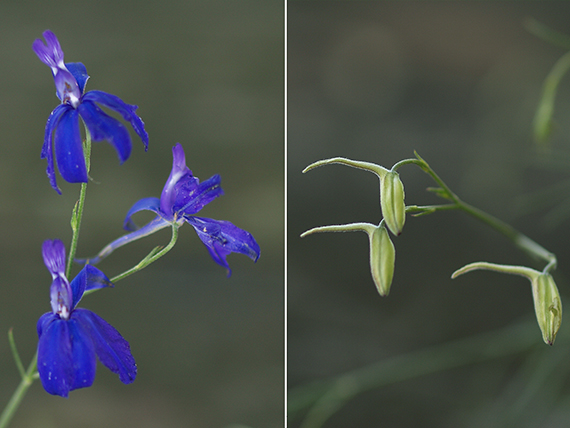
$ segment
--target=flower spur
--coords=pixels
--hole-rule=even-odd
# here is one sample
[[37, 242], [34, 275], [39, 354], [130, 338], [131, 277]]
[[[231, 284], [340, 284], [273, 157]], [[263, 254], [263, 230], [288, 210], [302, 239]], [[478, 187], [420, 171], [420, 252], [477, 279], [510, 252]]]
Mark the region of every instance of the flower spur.
[[116, 149], [121, 164], [130, 157], [132, 145], [130, 136], [126, 127], [116, 119], [106, 114], [97, 104], [100, 104], [120, 114], [133, 128], [148, 150], [148, 135], [145, 130], [143, 121], [135, 113], [137, 106], [127, 104], [117, 96], [101, 91], [84, 92], [85, 85], [89, 77], [83, 63], [64, 63], [64, 54], [57, 38], [53, 32], [47, 30], [43, 33], [47, 46], [39, 39], [34, 41], [32, 48], [41, 61], [51, 68], [55, 83], [57, 96], [62, 102], [51, 113], [46, 124], [44, 142], [40, 157], [47, 160], [47, 174], [52, 187], [61, 194], [56, 182], [53, 153], [55, 148], [55, 159], [62, 178], [71, 183], [88, 182], [88, 174], [79, 125], [79, 116], [83, 120], [94, 142], [106, 140]]
[[[228, 221], [216, 220], [195, 216], [204, 206], [223, 193], [220, 185], [221, 179], [219, 175], [215, 175], [203, 182], [193, 175], [190, 169], [186, 166], [185, 155], [182, 146], [178, 143], [173, 148], [173, 166], [169, 177], [163, 189], [160, 199], [155, 197], [145, 198], [136, 202], [128, 212], [124, 222], [124, 229], [133, 231], [121, 237], [112, 242], [102, 249], [96, 257], [89, 259], [78, 259], [77, 262], [96, 264], [116, 249], [128, 243], [146, 236], [169, 226], [176, 225], [180, 227], [186, 222], [192, 225], [209, 252], [215, 262], [226, 268], [230, 277], [231, 273], [226, 257], [233, 252], [244, 254], [256, 262], [259, 257], [260, 249], [256, 241], [250, 233], [237, 227]], [[137, 228], [131, 218], [135, 213], [143, 210], [154, 211], [158, 215], [143, 227]]]
[[52, 276], [53, 280], [50, 290], [52, 311], [41, 316], [37, 324], [39, 340], [38, 345], [38, 371], [43, 387], [48, 393], [65, 397], [73, 390], [91, 386], [95, 378], [96, 366], [96, 357], [114, 373], [118, 374], [121, 381], [126, 384], [133, 382], [136, 376], [137, 368], [128, 343], [115, 328], [93, 312], [76, 306], [86, 291], [112, 286], [108, 278], [99, 269], [87, 264], [70, 283], [65, 275], [65, 246], [60, 240], [47, 240], [42, 247], [42, 253], [45, 264]]

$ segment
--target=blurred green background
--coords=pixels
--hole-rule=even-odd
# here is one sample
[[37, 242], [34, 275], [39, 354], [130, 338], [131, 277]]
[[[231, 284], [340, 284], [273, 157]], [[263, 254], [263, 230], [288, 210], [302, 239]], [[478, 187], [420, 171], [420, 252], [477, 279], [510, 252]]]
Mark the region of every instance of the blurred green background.
[[[570, 337], [567, 318], [553, 347], [545, 346], [535, 319], [531, 291], [527, 279], [479, 271], [451, 281], [450, 276], [455, 269], [474, 261], [529, 265], [541, 269], [499, 234], [461, 212], [445, 212], [418, 218], [408, 217], [402, 236], [393, 239], [396, 249], [396, 268], [390, 296], [382, 299], [374, 287], [368, 267], [368, 241], [364, 233], [320, 234], [299, 239], [302, 232], [316, 226], [364, 221], [378, 224], [380, 217], [378, 178], [372, 174], [336, 164], [301, 174], [302, 169], [316, 160], [339, 156], [374, 162], [387, 167], [418, 152], [457, 194], [466, 201], [506, 221], [556, 254], [560, 264], [555, 276], [565, 304], [568, 294], [570, 223], [568, 188], [570, 165], [570, 75], [562, 80], [556, 103], [554, 129], [549, 150], [538, 151], [532, 139], [532, 122], [545, 77], [565, 50], [542, 41], [524, 29], [524, 21], [531, 17], [563, 33], [570, 34], [570, 3], [564, 2], [317, 2], [292, 1], [288, 3], [288, 369], [289, 400], [298, 403], [303, 386], [390, 359], [402, 363], [402, 356], [420, 357], [419, 351], [488, 331], [492, 335], [469, 353], [442, 354], [406, 368], [412, 373], [424, 363], [444, 364], [448, 357], [457, 367], [371, 389], [349, 401], [325, 423], [324, 427], [556, 427], [570, 424]], [[435, 184], [416, 167], [407, 166], [398, 170], [406, 188], [406, 204], [442, 203], [424, 189]], [[298, 427], [307, 408], [289, 414], [289, 427]], [[565, 181], [566, 187], [550, 194], [542, 190]], [[493, 342], [494, 331], [501, 329], [506, 339]], [[529, 197], [536, 191], [547, 198], [542, 202]], [[470, 363], [479, 350], [482, 362]], [[504, 357], [487, 357], [503, 349]]]
[[[172, 167], [172, 146], [179, 141], [185, 149], [188, 167], [202, 180], [220, 173], [225, 194], [202, 210], [201, 216], [228, 220], [251, 232], [261, 246], [261, 257], [256, 265], [243, 255], [229, 255], [232, 277], [212, 261], [191, 227], [181, 228], [177, 246], [165, 257], [142, 272], [120, 282], [115, 288], [87, 296], [81, 303], [114, 325], [130, 343], [140, 371], [134, 384], [126, 386], [100, 364], [94, 387], [72, 392], [68, 400], [46, 394], [38, 382], [30, 389], [11, 427], [223, 427], [238, 424], [254, 427], [281, 427], [283, 423], [283, 313], [284, 139], [283, 82], [284, 10], [282, 1], [4, 1], [0, 3], [0, 82], [0, 126], [3, 142], [0, 146], [0, 246], [0, 403], [5, 404], [19, 381], [5, 334], [12, 327], [22, 358], [27, 366], [37, 343], [35, 325], [40, 315], [49, 310], [50, 277], [41, 260], [41, 243], [48, 238], [61, 238], [68, 247], [70, 238], [69, 218], [80, 188], [59, 180], [63, 197], [51, 190], [45, 172], [46, 162], [39, 157], [47, 118], [58, 102], [50, 70], [37, 59], [30, 45], [46, 28], [56, 32], [68, 62], [84, 62], [91, 77], [86, 90], [99, 89], [116, 95], [136, 106], [151, 138], [148, 153], [134, 133], [132, 157], [120, 167], [114, 149], [105, 142], [93, 146], [91, 177], [77, 255], [92, 256], [107, 243], [121, 235], [123, 217], [132, 204], [143, 197], [159, 196]], [[121, 249], [99, 265], [110, 278], [135, 264], [155, 246], [169, 243], [168, 230]], [[152, 217], [142, 214], [136, 219], [141, 225]]]

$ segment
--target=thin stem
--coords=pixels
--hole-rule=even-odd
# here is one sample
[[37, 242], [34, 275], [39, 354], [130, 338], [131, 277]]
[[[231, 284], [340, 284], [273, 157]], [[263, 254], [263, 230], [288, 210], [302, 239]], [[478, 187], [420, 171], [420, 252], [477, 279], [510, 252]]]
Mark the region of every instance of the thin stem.
[[440, 187], [445, 195], [446, 198], [455, 202], [459, 202], [459, 198], [435, 172], [423, 158], [422, 159], [416, 151], [415, 154], [418, 159], [411, 160], [417, 165], [424, 171], [429, 174], [432, 178]]
[[25, 375], [25, 370], [17, 349], [16, 344], [14, 338], [12, 329], [10, 329], [8, 333], [8, 336], [9, 342], [13, 356], [14, 359], [19, 372], [22, 379]]
[[410, 213], [415, 216], [420, 216], [426, 214], [430, 214], [437, 211], [452, 210], [458, 209], [457, 204], [447, 204], [445, 205], [432, 205], [420, 206], [414, 205], [406, 206], [406, 213]]
[[86, 195], [87, 183], [81, 183], [81, 188], [80, 192], [79, 199], [73, 211], [72, 220], [72, 238], [69, 251], [67, 267], [66, 268], [66, 277], [70, 278], [73, 263], [76, 253], [78, 241], [85, 200]]
[[[527, 323], [494, 332], [424, 349], [410, 354], [398, 356], [342, 375], [333, 379], [314, 382], [291, 390], [288, 394], [288, 412], [290, 417], [297, 417], [308, 408], [309, 410], [301, 425], [302, 428], [319, 428], [335, 413], [350, 400], [360, 393], [389, 384], [451, 368], [521, 352], [535, 345], [535, 341], [527, 333]], [[533, 256], [547, 262], [544, 273], [556, 267], [556, 256], [508, 224], [481, 210], [462, 201], [416, 152], [416, 159], [405, 159], [392, 166], [392, 172], [405, 165], [413, 164], [419, 167], [435, 181], [440, 188], [430, 189], [441, 197], [452, 202], [444, 205], [406, 206], [406, 212], [421, 215], [443, 210], [460, 209], [480, 221], [490, 226], [508, 238], [519, 248]], [[302, 236], [318, 232], [360, 230], [370, 226], [361, 222], [360, 224], [318, 227], [305, 232]], [[329, 163], [340, 163], [337, 158], [316, 163], [307, 168], [319, 166]]]
[[495, 229], [511, 240], [516, 246], [533, 257], [546, 261], [547, 265], [544, 272], [547, 272], [556, 267], [557, 261], [556, 256], [537, 243], [508, 224], [485, 212], [462, 201], [458, 201], [458, 207], [467, 213]]
[[[81, 183], [79, 199], [73, 210], [71, 221], [72, 234], [72, 238], [69, 251], [67, 267], [66, 268], [66, 276], [69, 278], [71, 274], [72, 265], [75, 258], [78, 242], [86, 195], [87, 183]], [[90, 169], [91, 141], [91, 135], [86, 125], [85, 128], [86, 137], [83, 143], [84, 156], [85, 160], [87, 173], [89, 173]]]
[[160, 250], [158, 251], [159, 247], [154, 248], [144, 259], [132, 268], [112, 278], [111, 277], [111, 282], [115, 283], [143, 269], [169, 252], [174, 246], [177, 240], [178, 236], [178, 230], [180, 226], [175, 223], [172, 226], [172, 236], [170, 241], [168, 245]]
[[[435, 189], [438, 195], [453, 202], [453, 205], [434, 206], [428, 207], [434, 210], [449, 209], [453, 209], [454, 206], [493, 228], [508, 238], [519, 248], [535, 258], [541, 259], [548, 263], [544, 269], [545, 274], [556, 267], [557, 261], [556, 256], [537, 243], [508, 224], [501, 220], [461, 200], [445, 183], [426, 162], [416, 153], [417, 159], [410, 159], [400, 162], [395, 165], [415, 164], [432, 177], [432, 178], [440, 187], [440, 189]], [[419, 207], [410, 209], [416, 211]]]
[[532, 18], [527, 18], [523, 23], [525, 29], [531, 33], [544, 41], [556, 46], [560, 47], [564, 49], [570, 49], [570, 36], [567, 35], [554, 30], [538, 21]]
[[[18, 408], [27, 391], [32, 384], [34, 380], [39, 378], [37, 370], [37, 350], [34, 355], [27, 371], [23, 372], [23, 366], [19, 357], [11, 331], [9, 334], [10, 345], [20, 373], [23, 378], [0, 416], [0, 428], [7, 427]], [[79, 199], [73, 209], [71, 220], [72, 236], [66, 269], [66, 276], [70, 277], [73, 261], [75, 257], [79, 236], [81, 222], [85, 200], [87, 183], [81, 183]], [[87, 172], [89, 172], [90, 165], [91, 143], [91, 137], [89, 131], [85, 125], [86, 137], [83, 143], [84, 155], [86, 164]]]
[[34, 380], [38, 378], [36, 370], [37, 368], [37, 350], [31, 362], [20, 383], [0, 416], [0, 428], [6, 428], [14, 415], [27, 391], [32, 384]]
[[539, 103], [534, 119], [533, 124], [535, 140], [540, 143], [545, 143], [550, 133], [555, 100], [557, 93], [557, 89], [561, 80], [570, 68], [570, 52], [567, 52], [557, 61], [544, 81], [542, 97]]

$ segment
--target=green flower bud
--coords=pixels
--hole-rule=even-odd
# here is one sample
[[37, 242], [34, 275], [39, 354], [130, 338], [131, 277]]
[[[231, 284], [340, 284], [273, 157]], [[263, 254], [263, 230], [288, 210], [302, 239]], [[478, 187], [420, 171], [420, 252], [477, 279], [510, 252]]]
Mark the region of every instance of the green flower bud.
[[376, 286], [381, 296], [387, 296], [389, 293], [393, 277], [395, 266], [395, 249], [393, 244], [386, 229], [382, 223], [379, 227], [375, 228], [373, 232], [369, 233], [370, 249], [370, 264], [372, 276]]
[[363, 231], [368, 235], [370, 248], [370, 268], [373, 279], [378, 291], [381, 296], [387, 296], [389, 293], [393, 277], [395, 265], [395, 249], [383, 221], [378, 226], [368, 223], [355, 223], [340, 225], [334, 225], [317, 227], [304, 232], [300, 237], [304, 237], [314, 233], [329, 232], [340, 232]]
[[380, 189], [381, 208], [383, 216], [387, 226], [394, 235], [400, 235], [402, 231], [405, 221], [405, 205], [404, 200], [405, 196], [403, 184], [399, 177], [399, 174], [395, 171], [389, 171], [381, 178]]
[[562, 316], [562, 307], [559, 292], [551, 274], [540, 274], [537, 278], [532, 281], [533, 294], [535, 311], [539, 326], [542, 332], [543, 339], [547, 344], [552, 345], [554, 341], [561, 324]]
[[541, 330], [544, 342], [549, 345], [553, 344], [556, 336], [561, 324], [562, 316], [562, 307], [559, 292], [555, 283], [552, 277], [549, 273], [543, 273], [527, 267], [507, 265], [501, 265], [485, 262], [475, 262], [467, 265], [459, 269], [452, 274], [452, 278], [474, 270], [487, 270], [523, 276], [529, 279], [531, 282], [535, 312], [538, 323]]

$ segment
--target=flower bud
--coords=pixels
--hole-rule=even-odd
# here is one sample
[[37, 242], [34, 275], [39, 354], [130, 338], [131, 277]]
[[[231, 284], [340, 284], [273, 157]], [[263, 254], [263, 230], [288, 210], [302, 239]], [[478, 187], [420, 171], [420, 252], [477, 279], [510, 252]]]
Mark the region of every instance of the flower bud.
[[452, 274], [452, 278], [474, 270], [480, 269], [518, 275], [528, 278], [531, 282], [536, 317], [541, 330], [544, 342], [549, 345], [553, 344], [556, 336], [561, 324], [562, 316], [562, 307], [559, 292], [555, 283], [552, 277], [549, 273], [544, 273], [528, 267], [496, 264], [485, 262], [475, 262], [467, 265], [459, 269]]
[[562, 314], [562, 307], [559, 292], [551, 274], [541, 274], [532, 281], [533, 296], [535, 311], [538, 323], [543, 335], [543, 339], [547, 344], [552, 345], [554, 341], [561, 324]]
[[375, 228], [373, 232], [369, 234], [370, 248], [370, 264], [372, 276], [376, 286], [381, 296], [388, 296], [393, 277], [395, 265], [395, 249], [393, 244], [386, 229], [382, 223], [379, 227]]
[[405, 207], [404, 198], [405, 196], [403, 184], [399, 177], [399, 174], [395, 171], [388, 171], [381, 179], [380, 191], [381, 207], [383, 217], [387, 226], [393, 234], [400, 235], [402, 231], [405, 221]]

